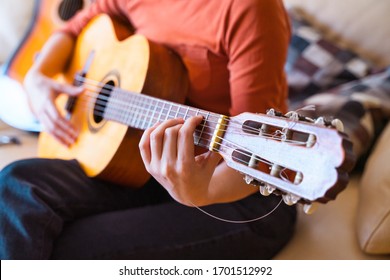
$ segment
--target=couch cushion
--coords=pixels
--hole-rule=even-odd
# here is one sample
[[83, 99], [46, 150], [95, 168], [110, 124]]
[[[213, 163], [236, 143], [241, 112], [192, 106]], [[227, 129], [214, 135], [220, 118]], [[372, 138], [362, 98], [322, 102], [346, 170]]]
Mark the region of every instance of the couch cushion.
[[390, 123], [379, 139], [372, 154], [369, 158], [361, 181], [358, 209], [358, 214], [357, 229], [360, 245], [363, 251], [367, 253], [378, 254], [390, 254], [390, 166], [389, 162], [390, 156]]
[[297, 9], [289, 9], [293, 30], [292, 38], [289, 48], [286, 69], [288, 79], [290, 98], [291, 103], [298, 102], [316, 93], [336, 86], [350, 81], [359, 79], [368, 75], [371, 71], [371, 65], [360, 57], [355, 53], [328, 40], [324, 37], [320, 30], [311, 25], [302, 15]]
[[320, 27], [327, 37], [353, 49], [356, 52], [378, 65], [384, 67], [390, 64], [390, 54], [388, 46], [390, 46], [390, 28], [388, 12], [390, 9], [390, 1], [354, 0], [284, 0], [287, 7], [293, 7], [302, 9], [313, 24]]
[[353, 144], [353, 150], [355, 155], [359, 161], [359, 166], [362, 167], [371, 148], [378, 136], [383, 130], [390, 118], [390, 67], [382, 72], [368, 76], [363, 79], [348, 83], [312, 96], [290, 108], [292, 110], [298, 110], [309, 105], [315, 105], [315, 110], [311, 111], [303, 111], [302, 114], [314, 118], [322, 116], [329, 119], [338, 118], [343, 122], [345, 131], [349, 136]]

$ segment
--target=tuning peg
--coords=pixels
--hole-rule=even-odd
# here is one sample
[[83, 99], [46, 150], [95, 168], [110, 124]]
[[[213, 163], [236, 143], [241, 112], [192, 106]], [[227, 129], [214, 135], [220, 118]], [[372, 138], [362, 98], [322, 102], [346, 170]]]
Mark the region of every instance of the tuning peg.
[[275, 109], [271, 108], [272, 109], [270, 109], [265, 113], [269, 116], [275, 116], [276, 114]]
[[304, 204], [303, 207], [303, 211], [307, 214], [309, 215], [314, 213], [318, 207], [318, 204], [314, 202], [312, 203]]
[[344, 132], [344, 126], [341, 120], [337, 119], [333, 119], [331, 123], [333, 127], [335, 127], [338, 131], [343, 132]]
[[268, 184], [263, 184], [265, 185], [260, 185], [259, 188], [260, 193], [264, 196], [268, 196], [273, 193], [276, 188]]
[[248, 185], [251, 184], [254, 180], [254, 178], [246, 174], [244, 177], [244, 179], [247, 185], [248, 183]]
[[315, 120], [315, 124], [321, 125], [325, 125], [325, 121], [323, 117], [320, 117]]
[[300, 197], [295, 195], [291, 193], [289, 193], [282, 195], [284, 203], [290, 206], [296, 204], [300, 199]]

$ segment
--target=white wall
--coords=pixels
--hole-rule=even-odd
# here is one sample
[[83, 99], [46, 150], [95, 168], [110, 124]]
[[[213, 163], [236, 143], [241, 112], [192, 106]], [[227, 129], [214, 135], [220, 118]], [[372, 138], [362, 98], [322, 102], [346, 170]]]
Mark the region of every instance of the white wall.
[[26, 30], [31, 19], [32, 12], [33, 10], [34, 0], [0, 0], [0, 64], [5, 61], [5, 60], [10, 54], [18, 45]]

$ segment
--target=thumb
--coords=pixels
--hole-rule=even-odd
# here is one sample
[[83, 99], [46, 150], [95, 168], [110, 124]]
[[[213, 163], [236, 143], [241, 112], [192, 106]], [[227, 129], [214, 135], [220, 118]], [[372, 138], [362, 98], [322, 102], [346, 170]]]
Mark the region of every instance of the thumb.
[[52, 87], [56, 92], [60, 93], [64, 93], [71, 96], [76, 96], [80, 94], [81, 94], [84, 89], [82, 86], [75, 86], [64, 83], [60, 83], [53, 80], [52, 83]]
[[195, 157], [195, 161], [200, 164], [204, 166], [208, 169], [214, 170], [216, 167], [220, 162], [222, 158], [222, 157], [219, 153], [209, 151]]

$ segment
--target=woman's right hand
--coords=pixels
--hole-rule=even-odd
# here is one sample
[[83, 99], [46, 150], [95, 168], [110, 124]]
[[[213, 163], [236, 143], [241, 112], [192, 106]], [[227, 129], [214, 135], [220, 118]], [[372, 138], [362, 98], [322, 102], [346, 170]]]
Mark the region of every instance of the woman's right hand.
[[77, 96], [83, 91], [82, 87], [76, 87], [71, 85], [60, 83], [55, 80], [50, 78], [35, 70], [31, 70], [26, 76], [24, 81], [24, 85], [26, 89], [30, 107], [33, 113], [43, 126], [44, 130], [49, 133], [62, 144], [69, 146], [74, 143], [78, 135], [78, 133], [74, 126], [67, 120], [61, 114], [55, 105], [55, 99], [61, 92], [70, 96]]

